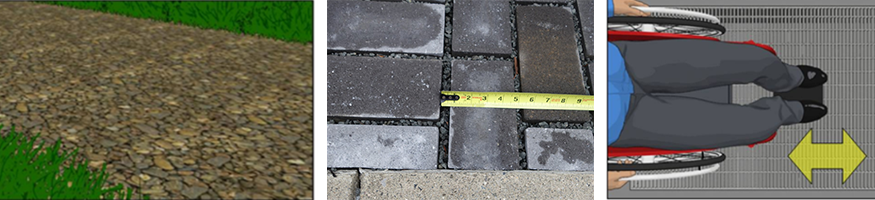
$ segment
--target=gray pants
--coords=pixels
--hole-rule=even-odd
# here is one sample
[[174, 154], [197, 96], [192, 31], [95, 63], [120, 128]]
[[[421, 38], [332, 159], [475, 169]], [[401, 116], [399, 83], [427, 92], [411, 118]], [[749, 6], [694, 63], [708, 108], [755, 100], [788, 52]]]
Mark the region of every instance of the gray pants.
[[751, 144], [768, 138], [782, 125], [794, 124], [801, 121], [803, 109], [802, 104], [796, 101], [785, 101], [778, 97], [765, 97], [747, 105], [712, 102], [695, 98], [675, 96], [655, 96], [651, 93], [680, 93], [734, 84], [754, 83], [772, 92], [782, 92], [791, 90], [799, 86], [803, 79], [803, 73], [794, 65], [786, 64], [770, 52], [754, 45], [738, 44], [700, 40], [659, 40], [640, 42], [613, 42], [619, 49], [625, 60], [627, 70], [635, 88], [621, 135], [611, 147], [648, 147], [673, 150], [717, 148]]

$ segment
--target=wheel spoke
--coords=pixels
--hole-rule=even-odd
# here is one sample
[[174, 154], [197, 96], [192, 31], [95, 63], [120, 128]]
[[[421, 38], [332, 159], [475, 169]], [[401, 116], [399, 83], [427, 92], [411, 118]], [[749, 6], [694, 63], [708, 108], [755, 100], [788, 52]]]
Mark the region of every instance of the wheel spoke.
[[[694, 26], [690, 25], [672, 24], [664, 24], [642, 23], [625, 23], [621, 24], [613, 23], [608, 23], [608, 30], [623, 31], [646, 32], [669, 33], [692, 35], [703, 36], [714, 36], [722, 34], [720, 31], [715, 29], [704, 27]], [[647, 25], [651, 26], [656, 30], [648, 31], [641, 29]]]

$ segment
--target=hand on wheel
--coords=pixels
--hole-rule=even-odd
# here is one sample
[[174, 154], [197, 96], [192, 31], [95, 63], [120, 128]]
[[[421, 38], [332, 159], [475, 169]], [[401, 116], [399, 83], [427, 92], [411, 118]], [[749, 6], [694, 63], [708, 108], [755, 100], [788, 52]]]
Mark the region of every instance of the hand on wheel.
[[[636, 172], [632, 171], [609, 171], [608, 174], [608, 190], [612, 190], [621, 188], [629, 181], [621, 181], [618, 179], [634, 176]], [[630, 164], [631, 162], [632, 161], [628, 160], [623, 163], [627, 164]]]
[[631, 7], [632, 6], [650, 7], [648, 5], [644, 3], [637, 0], [615, 0], [613, 1], [614, 5], [614, 11], [615, 15], [638, 16], [649, 16], [650, 14]]

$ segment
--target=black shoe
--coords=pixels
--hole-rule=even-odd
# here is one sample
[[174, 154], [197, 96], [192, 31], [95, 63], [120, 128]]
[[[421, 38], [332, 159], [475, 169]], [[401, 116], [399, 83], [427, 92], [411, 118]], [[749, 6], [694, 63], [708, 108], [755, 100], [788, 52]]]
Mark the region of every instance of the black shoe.
[[827, 114], [827, 107], [823, 104], [813, 101], [803, 100], [799, 102], [802, 104], [804, 110], [803, 111], [803, 115], [802, 119], [799, 123], [806, 123], [818, 120]]
[[804, 65], [799, 65], [798, 68], [802, 71], [803, 75], [803, 81], [799, 87], [804, 88], [810, 88], [819, 86], [824, 84], [827, 80], [827, 75], [821, 69], [810, 66]]

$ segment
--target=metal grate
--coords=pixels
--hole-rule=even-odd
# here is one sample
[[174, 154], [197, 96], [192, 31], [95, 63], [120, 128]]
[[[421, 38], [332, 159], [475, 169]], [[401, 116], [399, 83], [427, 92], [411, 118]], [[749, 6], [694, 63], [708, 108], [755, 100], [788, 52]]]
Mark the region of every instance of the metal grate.
[[[784, 61], [793, 64], [805, 64], [820, 67], [829, 74], [830, 80], [824, 87], [824, 103], [829, 106], [829, 115], [814, 123], [781, 127], [774, 141], [751, 148], [737, 147], [718, 150], [728, 155], [719, 172], [692, 178], [631, 182], [632, 190], [778, 190], [823, 189], [858, 190], [875, 190], [875, 135], [875, 66], [875, 7], [676, 7], [711, 14], [720, 18], [727, 31], [720, 39], [731, 41], [744, 41], [751, 40], [772, 46]], [[841, 128], [845, 129], [869, 156], [857, 169], [844, 185], [841, 181], [841, 170], [814, 170], [814, 183], [810, 184], [787, 156], [810, 128], [814, 130], [814, 143], [841, 142]], [[746, 105], [762, 97], [771, 96], [771, 92], [752, 84], [733, 87], [733, 102]], [[653, 172], [639, 172], [643, 174]]]

